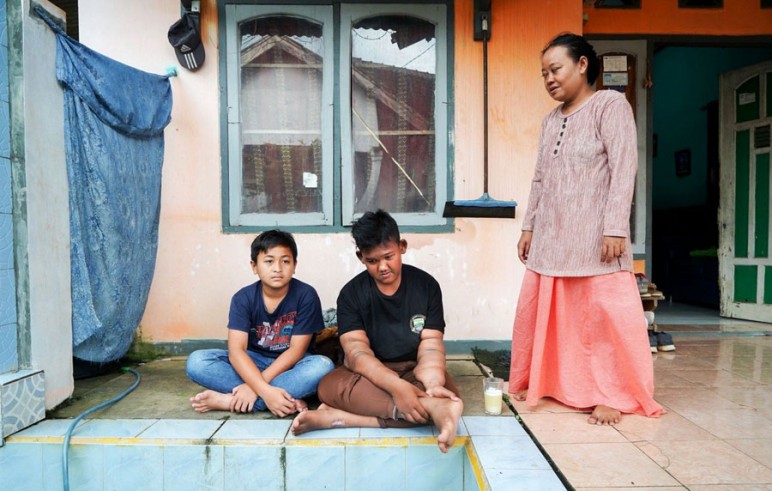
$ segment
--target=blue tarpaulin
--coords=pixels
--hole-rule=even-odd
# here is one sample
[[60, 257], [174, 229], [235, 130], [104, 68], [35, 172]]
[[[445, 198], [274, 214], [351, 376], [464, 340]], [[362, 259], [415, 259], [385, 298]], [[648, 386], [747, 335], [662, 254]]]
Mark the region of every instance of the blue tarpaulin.
[[68, 37], [43, 12], [37, 11], [57, 34], [56, 76], [64, 90], [64, 126], [70, 209], [73, 353], [75, 357], [89, 362], [106, 363], [122, 358], [129, 349], [145, 308], [156, 261], [164, 141], [163, 132], [171, 118], [172, 96], [169, 78], [141, 71], [99, 54]]

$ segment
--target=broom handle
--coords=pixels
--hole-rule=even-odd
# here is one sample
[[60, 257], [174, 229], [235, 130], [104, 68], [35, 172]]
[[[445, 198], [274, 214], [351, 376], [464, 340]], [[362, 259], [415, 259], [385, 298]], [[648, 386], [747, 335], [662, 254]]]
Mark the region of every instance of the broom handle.
[[482, 18], [483, 50], [483, 76], [484, 108], [484, 119], [483, 121], [484, 127], [484, 194], [488, 194], [488, 79], [487, 56], [488, 21], [486, 16]]

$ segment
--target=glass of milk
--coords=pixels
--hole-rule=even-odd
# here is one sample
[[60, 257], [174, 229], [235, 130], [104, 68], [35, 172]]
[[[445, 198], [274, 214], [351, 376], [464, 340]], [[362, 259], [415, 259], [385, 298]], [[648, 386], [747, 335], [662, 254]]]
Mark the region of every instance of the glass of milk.
[[502, 409], [503, 379], [494, 377], [483, 378], [484, 398], [484, 410], [486, 415], [500, 415]]

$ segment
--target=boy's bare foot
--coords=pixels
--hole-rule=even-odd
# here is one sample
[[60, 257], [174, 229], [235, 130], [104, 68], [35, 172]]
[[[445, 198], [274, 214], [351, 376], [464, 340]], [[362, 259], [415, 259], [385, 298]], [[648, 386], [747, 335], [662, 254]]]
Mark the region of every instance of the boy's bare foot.
[[517, 401], [525, 401], [527, 396], [527, 390], [521, 390], [523, 391], [519, 391], [512, 393], [512, 398]]
[[588, 423], [598, 425], [613, 425], [619, 423], [621, 416], [620, 411], [603, 405], [597, 405], [594, 409], [591, 415], [588, 419]]
[[458, 423], [463, 411], [463, 402], [460, 400], [454, 400], [447, 398], [424, 397], [419, 400], [430, 415], [433, 422], [438, 428], [440, 432], [438, 436], [438, 447], [443, 453], [447, 453], [452, 446], [455, 439]]
[[295, 399], [294, 402], [295, 412], [300, 413], [301, 413], [308, 410], [308, 405], [304, 400], [300, 399]]
[[293, 421], [290, 429], [294, 435], [298, 435], [315, 430], [348, 427], [379, 427], [378, 421], [376, 417], [358, 415], [328, 406], [322, 403], [317, 410], [306, 410], [298, 414]]
[[196, 412], [203, 413], [212, 410], [230, 411], [230, 403], [233, 397], [233, 394], [224, 394], [208, 389], [190, 398], [191, 406]]

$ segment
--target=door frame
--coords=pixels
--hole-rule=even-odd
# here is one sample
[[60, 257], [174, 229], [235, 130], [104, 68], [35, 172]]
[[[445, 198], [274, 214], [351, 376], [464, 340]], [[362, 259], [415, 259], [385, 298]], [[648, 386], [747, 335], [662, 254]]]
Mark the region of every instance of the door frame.
[[637, 128], [638, 170], [636, 175], [635, 212], [634, 220], [635, 228], [635, 241], [632, 243], [634, 258], [646, 260], [647, 275], [651, 273], [651, 236], [652, 210], [650, 205], [653, 162], [648, 142], [652, 141], [652, 121], [650, 107], [651, 91], [643, 85], [648, 73], [647, 62], [650, 58], [650, 41], [639, 39], [618, 40], [610, 39], [592, 39], [588, 40], [595, 49], [596, 53], [601, 57], [604, 53], [619, 52], [634, 55], [636, 59], [635, 68], [636, 77], [633, 82], [636, 92], [635, 114]]
[[[761, 321], [772, 307], [761, 303], [743, 303], [734, 301], [734, 245], [735, 239], [734, 220], [735, 216], [734, 212], [736, 193], [736, 129], [746, 126], [750, 129], [761, 124], [760, 121], [769, 120], [772, 115], [766, 114], [758, 120], [740, 123], [735, 123], [735, 89], [755, 74], [772, 72], [772, 61], [767, 61], [727, 72], [721, 75], [719, 83], [719, 147], [720, 162], [719, 231], [719, 268], [720, 316]], [[759, 105], [762, 115], [766, 112], [768, 93], [762, 76], [759, 86]], [[757, 292], [763, 292], [764, 274], [757, 274]], [[755, 193], [750, 193], [749, 209], [755, 209]], [[753, 240], [749, 240], [749, 260], [752, 256], [755, 245]], [[751, 157], [755, 154], [751, 147]], [[749, 236], [753, 229], [749, 226]]]

